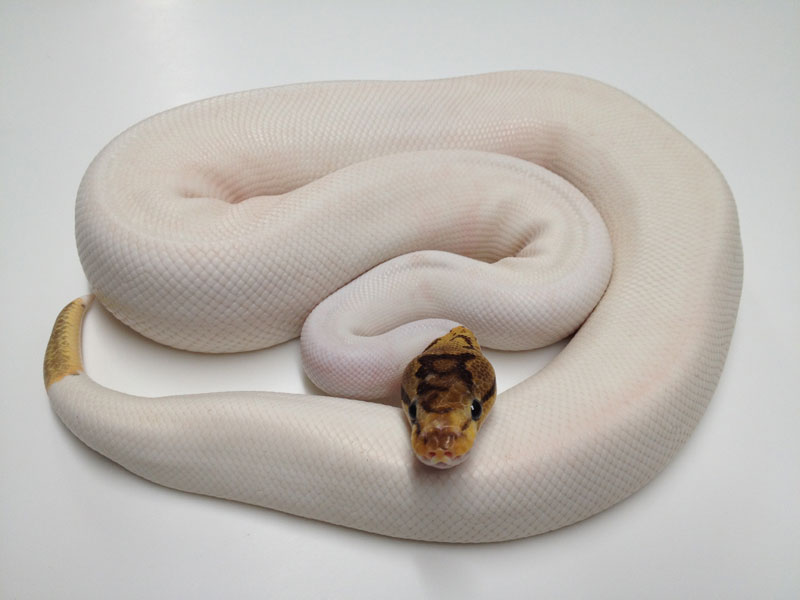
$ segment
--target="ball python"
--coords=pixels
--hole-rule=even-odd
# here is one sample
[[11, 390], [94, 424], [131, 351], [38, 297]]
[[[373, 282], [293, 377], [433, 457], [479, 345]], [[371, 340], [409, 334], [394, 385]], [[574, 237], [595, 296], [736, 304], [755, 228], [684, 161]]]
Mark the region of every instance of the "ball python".
[[[296, 337], [309, 326], [323, 334], [301, 339], [301, 351], [333, 396], [256, 392], [232, 392], [151, 398], [132, 396], [100, 386], [85, 373], [80, 359], [80, 322], [89, 300], [80, 298], [61, 311], [45, 355], [45, 382], [54, 412], [81, 441], [135, 474], [167, 487], [234, 500], [393, 537], [450, 542], [492, 542], [536, 535], [586, 519], [638, 491], [662, 470], [692, 433], [717, 385], [735, 324], [742, 281], [742, 253], [735, 202], [722, 175], [706, 155], [653, 111], [619, 90], [580, 76], [546, 72], [506, 72], [431, 81], [310, 83], [236, 93], [185, 105], [147, 119], [121, 134], [98, 154], [81, 181], [75, 210], [78, 251], [93, 294], [115, 317], [149, 338], [178, 348], [207, 352], [232, 352], [264, 347]], [[408, 451], [410, 408], [421, 381], [461, 368], [453, 357], [470, 344], [512, 349], [550, 342], [571, 333], [569, 344], [542, 371], [499, 395], [468, 460], [451, 469], [431, 469]], [[369, 397], [397, 385], [402, 407], [338, 397], [336, 390], [367, 385], [346, 395]], [[433, 328], [449, 359], [437, 366], [408, 357], [430, 345]], [[502, 316], [512, 328], [495, 333]], [[399, 382], [405, 363], [413, 379]], [[605, 227], [592, 226], [595, 212]]]

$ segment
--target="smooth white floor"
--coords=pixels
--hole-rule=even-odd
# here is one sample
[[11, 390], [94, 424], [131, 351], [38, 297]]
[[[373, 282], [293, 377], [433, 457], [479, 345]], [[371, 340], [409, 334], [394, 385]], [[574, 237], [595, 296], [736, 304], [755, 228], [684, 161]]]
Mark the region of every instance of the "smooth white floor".
[[[721, 598], [800, 598], [800, 353], [799, 286], [800, 231], [800, 6], [797, 2], [727, 3], [669, 2], [355, 2], [196, 2], [127, 0], [114, 2], [0, 2], [0, 160], [2, 327], [0, 426], [0, 597], [5, 598]], [[344, 79], [420, 79], [517, 68], [559, 70], [584, 74], [620, 87], [654, 108], [703, 148], [725, 173], [738, 201], [745, 254], [745, 284], [738, 325], [720, 387], [695, 435], [662, 475], [633, 498], [583, 523], [538, 538], [485, 546], [450, 546], [393, 540], [242, 505], [172, 491], [141, 480], [85, 448], [52, 415], [41, 380], [41, 359], [53, 319], [64, 302], [88, 291], [73, 242], [73, 200], [80, 177], [95, 153], [118, 132], [150, 114], [184, 102], [234, 90], [313, 80]], [[162, 348], [131, 333], [98, 308], [88, 318], [85, 341], [87, 368], [99, 382], [129, 392], [149, 395], [233, 388], [303, 390], [296, 343], [242, 356], [203, 357]], [[545, 362], [553, 352], [499, 357], [500, 384], [505, 388]]]

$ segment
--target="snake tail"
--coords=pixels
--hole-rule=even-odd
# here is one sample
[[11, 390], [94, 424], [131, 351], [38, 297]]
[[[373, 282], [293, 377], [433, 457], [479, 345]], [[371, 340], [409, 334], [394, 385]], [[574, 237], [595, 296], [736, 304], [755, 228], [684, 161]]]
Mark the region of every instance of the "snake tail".
[[81, 353], [81, 332], [82, 324], [85, 313], [94, 298], [91, 294], [74, 300], [63, 308], [56, 319], [46, 349], [43, 368], [45, 384], [46, 388], [68, 376], [78, 375], [83, 372], [83, 367]]

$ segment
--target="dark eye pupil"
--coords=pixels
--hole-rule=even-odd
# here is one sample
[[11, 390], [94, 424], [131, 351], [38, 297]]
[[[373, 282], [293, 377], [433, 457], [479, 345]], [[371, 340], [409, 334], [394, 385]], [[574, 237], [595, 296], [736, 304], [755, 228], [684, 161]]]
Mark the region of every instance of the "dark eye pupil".
[[482, 413], [482, 407], [481, 403], [477, 400], [473, 400], [471, 407], [471, 415], [473, 420], [478, 420]]
[[408, 407], [408, 413], [409, 417], [412, 422], [416, 420], [417, 414], [417, 406], [416, 401], [413, 401]]

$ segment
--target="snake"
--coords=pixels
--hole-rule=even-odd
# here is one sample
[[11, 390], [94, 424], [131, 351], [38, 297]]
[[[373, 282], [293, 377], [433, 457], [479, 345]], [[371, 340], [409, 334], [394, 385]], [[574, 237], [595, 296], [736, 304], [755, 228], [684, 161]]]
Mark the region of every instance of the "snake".
[[[633, 495], [659, 474], [689, 439], [715, 392], [733, 334], [742, 286], [742, 250], [735, 201], [722, 173], [696, 145], [644, 104], [612, 86], [578, 75], [540, 71], [511, 71], [424, 81], [342, 81], [296, 84], [234, 93], [179, 106], [144, 120], [115, 137], [90, 164], [78, 189], [74, 221], [78, 251], [92, 293], [68, 304], [57, 317], [44, 357], [45, 386], [55, 415], [86, 445], [140, 477], [170, 488], [223, 498], [391, 537], [454, 543], [496, 542], [535, 535], [582, 521]], [[267, 347], [298, 337], [308, 379], [326, 393], [220, 392], [151, 398], [102, 387], [87, 374], [81, 358], [81, 322], [93, 297], [128, 327], [162, 344], [197, 352], [238, 352]], [[512, 351], [547, 345], [566, 337], [567, 344], [542, 370], [499, 394], [494, 372], [481, 347]], [[390, 397], [397, 403], [368, 401]]]

